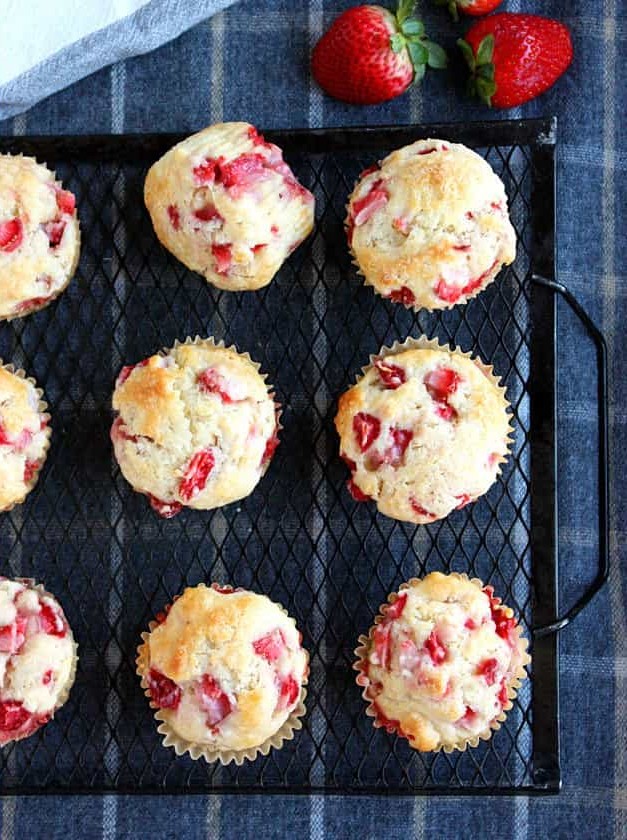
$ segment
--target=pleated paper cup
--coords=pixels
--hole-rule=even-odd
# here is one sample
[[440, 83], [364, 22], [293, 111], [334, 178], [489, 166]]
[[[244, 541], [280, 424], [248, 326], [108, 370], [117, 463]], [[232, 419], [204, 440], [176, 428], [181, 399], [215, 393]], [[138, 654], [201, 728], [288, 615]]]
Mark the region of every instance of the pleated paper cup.
[[[390, 734], [394, 734], [407, 739], [412, 748], [417, 749], [401, 729], [399, 721], [383, 719], [376, 706], [376, 696], [370, 683], [368, 658], [374, 643], [374, 633], [376, 626], [384, 620], [387, 610], [397, 601], [399, 594], [422, 581], [417, 578], [413, 578], [400, 585], [398, 592], [394, 592], [389, 595], [386, 603], [382, 604], [367, 635], [360, 635], [354, 652], [356, 659], [352, 667], [357, 673], [356, 682], [362, 691], [362, 696], [366, 703], [365, 713], [371, 719], [374, 728], [383, 728]], [[527, 650], [528, 642], [522, 635], [522, 629], [518, 623], [515, 628], [517, 656], [518, 660], [515, 670], [509, 677], [507, 684], [507, 700], [498, 716], [481, 732], [472, 734], [449, 743], [441, 743], [433, 752], [442, 751], [446, 753], [465, 750], [468, 746], [475, 747], [483, 740], [489, 740], [506, 719], [507, 713], [512, 707], [523, 680], [527, 678], [526, 667], [532, 660]], [[470, 578], [464, 573], [451, 572], [446, 576], [468, 581], [481, 590], [485, 587], [479, 578]], [[514, 617], [514, 611], [501, 603], [501, 599], [495, 598], [499, 605], [503, 607], [507, 618]]]
[[50, 446], [51, 430], [50, 425], [50, 415], [47, 411], [48, 405], [43, 399], [44, 395], [42, 389], [38, 387], [37, 382], [31, 377], [27, 376], [23, 369], [16, 369], [14, 365], [10, 363], [5, 364], [0, 358], [0, 368], [11, 374], [24, 380], [33, 386], [38, 399], [38, 411], [41, 422], [45, 421], [45, 427], [44, 431], [45, 437], [44, 447], [38, 468], [34, 471], [29, 481], [25, 483], [26, 491], [20, 498], [16, 499], [6, 506], [0, 509], [0, 514], [8, 512], [18, 505], [23, 503], [28, 495], [36, 485], [40, 474], [46, 460], [48, 451]]
[[[54, 301], [65, 291], [74, 277], [79, 262], [81, 249], [81, 234], [80, 223], [77, 213], [73, 218], [76, 234], [76, 241], [71, 264], [67, 272], [67, 276], [64, 283], [58, 288], [39, 305], [35, 305], [26, 312], [4, 315], [0, 314], [0, 322], [9, 322], [26, 317], [48, 307]], [[25, 156], [21, 154], [17, 155], [4, 154], [0, 157], [18, 158], [27, 161], [31, 161], [38, 166], [43, 166], [53, 175], [54, 181], [54, 185], [60, 189], [64, 189], [63, 183], [59, 180], [57, 180], [55, 171], [49, 168], [45, 163], [41, 164], [33, 157]]]
[[[209, 763], [218, 762], [224, 766], [233, 763], [239, 766], [248, 761], [253, 761], [260, 756], [266, 756], [273, 749], [280, 750], [284, 743], [293, 739], [297, 731], [302, 730], [302, 718], [306, 712], [305, 699], [306, 701], [309, 666], [307, 664], [301, 684], [301, 692], [296, 706], [278, 730], [260, 744], [240, 750], [230, 749], [217, 749], [209, 744], [188, 741], [180, 736], [172, 727], [161, 709], [152, 701], [146, 676], [150, 669], [150, 657], [149, 640], [150, 634], [159, 625], [160, 621], [150, 621], [149, 631], [141, 633], [142, 643], [137, 649], [136, 672], [140, 678], [141, 685], [158, 722], [157, 731], [163, 737], [162, 746], [173, 748], [178, 757], [188, 753], [194, 761], [202, 757]], [[244, 590], [213, 582], [210, 587], [222, 592], [235, 592]], [[276, 604], [295, 626], [295, 621], [280, 604]], [[167, 605], [163, 612], [166, 616], [171, 606]], [[309, 662], [309, 657], [307, 652], [303, 649]], [[177, 600], [178, 596], [173, 599], [173, 603]]]

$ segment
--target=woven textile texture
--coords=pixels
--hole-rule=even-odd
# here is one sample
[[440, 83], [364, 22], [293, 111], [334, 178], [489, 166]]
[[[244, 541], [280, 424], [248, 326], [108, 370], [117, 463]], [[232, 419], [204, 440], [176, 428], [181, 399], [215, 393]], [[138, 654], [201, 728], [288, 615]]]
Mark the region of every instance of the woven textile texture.
[[[556, 114], [559, 120], [557, 158], [557, 277], [574, 291], [607, 337], [610, 352], [612, 488], [610, 584], [560, 637], [562, 769], [565, 787], [558, 797], [441, 798], [241, 797], [91, 797], [56, 799], [6, 797], [2, 800], [1, 837], [186, 837], [408, 837], [621, 838], [627, 836], [627, 631], [625, 597], [627, 574], [624, 561], [624, 500], [620, 490], [624, 471], [627, 365], [618, 345], [625, 309], [625, 276], [620, 259], [626, 246], [623, 210], [627, 202], [626, 147], [621, 118], [627, 103], [624, 54], [627, 13], [618, 0], [602, 0], [593, 12], [586, 3], [525, 1], [524, 9], [563, 19], [574, 34], [575, 61], [566, 78], [540, 100], [502, 116], [466, 102], [455, 80], [459, 67], [442, 74], [430, 73], [423, 86], [386, 105], [363, 109], [332, 102], [311, 83], [306, 60], [314, 41], [348, 2], [245, 0], [154, 52], [110, 67], [41, 103], [29, 112], [0, 125], [4, 135], [189, 131], [222, 119], [244, 119], [264, 128], [455, 121]], [[561, 585], [561, 605], [571, 604], [594, 574], [597, 543], [595, 497], [596, 389], [593, 351], [580, 325], [560, 306], [559, 444]], [[451, 49], [465, 25], [452, 26], [443, 10], [424, 9], [428, 34]], [[520, 0], [505, 3], [510, 11], [521, 10]]]

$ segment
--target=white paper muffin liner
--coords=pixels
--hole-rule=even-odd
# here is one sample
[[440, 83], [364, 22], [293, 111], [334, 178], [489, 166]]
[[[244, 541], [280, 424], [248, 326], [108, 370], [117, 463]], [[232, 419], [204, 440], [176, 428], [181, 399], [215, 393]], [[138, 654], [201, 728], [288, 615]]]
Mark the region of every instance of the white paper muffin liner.
[[[163, 736], [162, 746], [173, 748], [177, 756], [188, 754], [195, 760], [203, 758], [210, 763], [218, 762], [224, 766], [232, 762], [239, 766], [246, 761], [253, 761], [260, 755], [265, 756], [273, 749], [280, 749], [285, 742], [293, 739], [296, 732], [302, 728], [302, 717], [306, 714], [305, 700], [307, 695], [306, 686], [308, 682], [309, 658], [308, 652], [303, 648], [307, 658], [307, 664], [301, 684], [301, 692], [297, 704], [288, 717], [277, 731], [259, 745], [240, 750], [216, 749], [208, 744], [191, 742], [178, 735], [168, 722], [160, 709], [152, 700], [145, 676], [150, 666], [148, 640], [151, 632], [160, 624], [154, 620], [149, 623], [149, 631], [141, 634], [142, 644], [137, 647], [136, 672], [140, 678], [141, 685], [152, 709], [156, 709], [154, 716], [159, 723], [156, 731]], [[210, 586], [225, 591], [243, 591], [240, 587], [235, 588], [213, 582]], [[296, 623], [282, 605], [273, 602], [277, 605], [296, 627]], [[167, 605], [162, 612], [167, 612], [171, 605]], [[178, 599], [176, 595], [172, 603]]]
[[[74, 257], [65, 282], [41, 304], [30, 309], [26, 312], [10, 315], [0, 316], [0, 323], [7, 322], [27, 317], [46, 308], [62, 294], [68, 287], [75, 275], [79, 263], [81, 250], [81, 233], [80, 222], [77, 212], [75, 217], [77, 238]], [[46, 167], [52, 174], [55, 179], [54, 185], [65, 190], [62, 181], [56, 179], [56, 172], [48, 167], [47, 163], [40, 163], [33, 156], [2, 154], [6, 157], [15, 157], [33, 161], [38, 165]]]
[[[381, 605], [367, 636], [362, 634], [358, 638], [359, 643], [354, 652], [356, 659], [352, 667], [357, 672], [356, 683], [362, 690], [362, 696], [366, 703], [365, 714], [372, 719], [372, 723], [375, 728], [383, 728], [390, 734], [395, 734], [406, 739], [413, 749], [417, 749], [409, 738], [395, 726], [381, 720], [375, 706], [375, 698], [369, 694], [370, 682], [368, 675], [368, 656], [373, 640], [373, 633], [376, 626], [384, 619], [386, 610], [397, 601], [399, 593], [420, 582], [420, 578], [412, 578], [400, 585], [398, 591], [388, 595], [387, 602]], [[494, 732], [498, 730], [507, 717], [507, 713], [512, 707], [523, 680], [527, 678], [526, 666], [531, 662], [531, 657], [527, 651], [528, 641], [522, 634], [522, 627], [517, 623], [515, 629], [520, 660], [516, 672], [511, 675], [507, 684], [508, 699], [499, 715], [494, 719], [486, 729], [450, 743], [441, 743], [433, 752], [446, 752], [463, 751], [468, 747], [476, 747], [481, 740], [489, 740]], [[479, 578], [470, 578], [464, 573], [451, 572], [447, 576], [469, 581], [482, 591], [485, 585]], [[507, 618], [515, 616], [513, 610], [502, 603], [500, 598], [492, 597], [505, 609]]]
[[25, 380], [34, 386], [38, 399], [38, 409], [41, 419], [46, 419], [45, 436], [45, 442], [40, 464], [30, 481], [26, 484], [27, 490], [21, 498], [16, 500], [6, 507], [0, 509], [0, 514], [9, 512], [16, 506], [22, 504], [35, 486], [45, 463], [50, 445], [51, 431], [50, 423], [51, 417], [47, 411], [48, 405], [43, 399], [44, 395], [43, 391], [38, 385], [34, 378], [27, 376], [24, 370], [20, 369], [16, 369], [14, 365], [10, 363], [6, 363], [6, 365], [0, 357], [0, 367], [12, 374]]
[[61, 608], [66, 619], [69, 634], [73, 648], [73, 655], [70, 673], [66, 683], [56, 702], [54, 709], [49, 713], [50, 717], [47, 722], [39, 726], [29, 734], [25, 734], [15, 738], [9, 739], [0, 744], [0, 749], [5, 746], [27, 738], [34, 734], [47, 725], [54, 717], [59, 710], [67, 701], [75, 681], [76, 672], [78, 660], [78, 646], [74, 638], [72, 629], [68, 621], [62, 606], [55, 595], [46, 590], [43, 585], [30, 578], [7, 578], [20, 582], [33, 589], [37, 590], [40, 595], [52, 598]]

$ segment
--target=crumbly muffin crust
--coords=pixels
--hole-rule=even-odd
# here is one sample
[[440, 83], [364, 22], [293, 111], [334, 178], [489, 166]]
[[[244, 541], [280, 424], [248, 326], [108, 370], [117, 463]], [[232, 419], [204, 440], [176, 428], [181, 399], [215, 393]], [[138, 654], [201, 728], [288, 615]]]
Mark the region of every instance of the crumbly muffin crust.
[[27, 737], [47, 722], [66, 700], [74, 678], [76, 648], [72, 634], [62, 609], [54, 597], [27, 579], [10, 580], [0, 576], [0, 744]]
[[137, 491], [148, 495], [152, 505], [162, 516], [171, 517], [184, 506], [206, 510], [224, 505], [249, 495], [265, 472], [278, 443], [277, 407], [262, 376], [249, 358], [230, 348], [216, 346], [211, 339], [193, 343], [179, 344], [166, 353], [153, 356], [134, 366], [122, 368], [113, 396], [113, 407], [117, 415], [111, 430], [114, 451], [124, 477]]
[[158, 717], [187, 744], [206, 744], [217, 750], [243, 750], [261, 745], [281, 728], [297, 705], [307, 670], [307, 655], [301, 646], [300, 635], [292, 619], [277, 605], [264, 596], [250, 592], [200, 585], [186, 590], [159, 619], [161, 623], [144, 636], [144, 645], [140, 647], [138, 661], [142, 682], [154, 706], [160, 709]]
[[486, 365], [456, 350], [426, 346], [405, 348], [383, 350], [357, 383], [340, 397], [335, 423], [340, 439], [340, 453], [352, 473], [348, 488], [357, 501], [374, 500], [380, 512], [395, 519], [424, 524], [440, 519], [484, 494], [495, 480], [508, 449], [509, 421], [504, 394]]
[[48, 425], [48, 415], [41, 410], [39, 394], [34, 384], [0, 363], [0, 512], [7, 510], [23, 500], [35, 485], [41, 468], [45, 460], [50, 433]]
[[0, 320], [23, 316], [46, 306], [64, 290], [72, 278], [78, 262], [80, 247], [80, 233], [74, 195], [62, 187], [51, 171], [31, 158], [19, 156], [0, 155]]
[[414, 308], [439, 309], [462, 303], [475, 296], [495, 278], [503, 266], [512, 263], [515, 257], [516, 236], [508, 215], [504, 185], [485, 160], [463, 145], [428, 138], [398, 150], [362, 174], [349, 199], [347, 225], [349, 243], [358, 266], [366, 281], [382, 296]]
[[408, 739], [411, 746], [421, 751], [462, 748], [490, 735], [504, 718], [524, 674], [524, 667], [530, 660], [513, 612], [494, 597], [492, 588], [461, 575], [435, 572], [420, 580], [412, 580], [390, 599], [362, 647], [358, 649], [358, 683], [363, 686], [377, 724]]
[[288, 256], [312, 231], [314, 215], [314, 198], [296, 179], [277, 146], [266, 142], [253, 126], [246, 123], [221, 123], [209, 127], [176, 145], [151, 167], [145, 181], [145, 202], [160, 242], [189, 268], [201, 274], [211, 283], [219, 288], [236, 291], [258, 289], [268, 284]]

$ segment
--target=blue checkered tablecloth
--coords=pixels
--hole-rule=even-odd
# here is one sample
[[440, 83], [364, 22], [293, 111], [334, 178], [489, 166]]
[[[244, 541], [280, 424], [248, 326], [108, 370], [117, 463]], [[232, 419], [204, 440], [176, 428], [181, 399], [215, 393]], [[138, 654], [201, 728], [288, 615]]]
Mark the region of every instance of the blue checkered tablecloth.
[[[467, 102], [449, 74], [430, 73], [423, 86], [390, 103], [362, 110], [327, 99], [310, 81], [307, 58], [314, 41], [350, 0], [244, 0], [152, 53], [111, 66], [0, 125], [0, 135], [174, 131], [191, 132], [213, 121], [243, 119], [265, 128], [455, 121], [558, 114], [557, 276], [574, 291], [606, 335], [610, 351], [612, 507], [610, 585], [562, 636], [560, 665], [563, 792], [557, 797], [421, 797], [400, 799], [321, 797], [130, 797], [2, 798], [1, 838], [196, 838], [204, 837], [419, 838], [627, 838], [627, 626], [623, 480], [627, 443], [624, 404], [627, 394], [627, 363], [619, 345], [623, 318], [627, 316], [622, 255], [626, 252], [627, 144], [622, 128], [627, 96], [625, 51], [627, 8], [617, 0], [601, 0], [595, 4], [558, 0], [505, 0], [510, 11], [526, 10], [556, 17], [567, 23], [574, 37], [575, 61], [567, 76], [547, 96], [504, 115]], [[561, 583], [562, 604], [569, 604], [594, 574], [596, 560], [595, 461], [596, 414], [594, 356], [579, 325], [564, 311], [560, 319], [559, 446]], [[430, 37], [451, 48], [464, 25], [453, 27], [442, 10], [423, 9]]]

